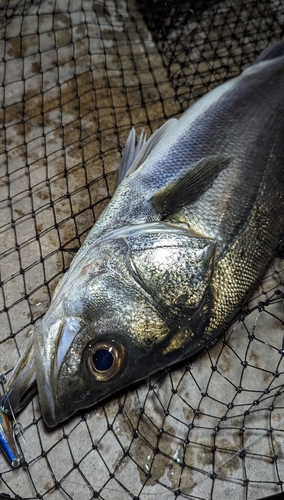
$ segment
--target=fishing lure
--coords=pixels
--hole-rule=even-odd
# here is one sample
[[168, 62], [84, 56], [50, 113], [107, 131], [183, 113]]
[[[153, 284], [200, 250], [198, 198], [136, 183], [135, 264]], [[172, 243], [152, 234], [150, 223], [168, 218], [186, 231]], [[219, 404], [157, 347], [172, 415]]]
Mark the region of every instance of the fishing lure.
[[17, 444], [14, 430], [13, 429], [12, 423], [7, 414], [0, 410], [0, 448], [6, 458], [13, 468], [16, 468], [20, 466], [22, 462], [22, 455]]

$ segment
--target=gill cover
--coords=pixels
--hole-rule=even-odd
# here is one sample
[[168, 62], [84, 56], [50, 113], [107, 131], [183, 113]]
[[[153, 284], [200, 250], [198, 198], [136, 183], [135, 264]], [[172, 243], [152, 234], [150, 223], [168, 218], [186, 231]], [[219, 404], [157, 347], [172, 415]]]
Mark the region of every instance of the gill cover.
[[215, 244], [214, 240], [196, 235], [193, 231], [165, 223], [153, 223], [147, 232], [127, 236], [127, 241], [129, 249], [129, 259], [133, 275], [140, 284], [152, 297], [158, 309], [162, 311], [165, 317], [172, 317], [175, 312], [188, 315], [199, 307], [209, 285], [214, 268]]

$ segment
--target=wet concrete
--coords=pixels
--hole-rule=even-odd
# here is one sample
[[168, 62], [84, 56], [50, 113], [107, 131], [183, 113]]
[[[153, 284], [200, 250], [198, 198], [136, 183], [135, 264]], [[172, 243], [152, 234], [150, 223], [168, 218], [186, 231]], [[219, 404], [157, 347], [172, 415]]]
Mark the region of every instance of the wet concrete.
[[[117, 169], [125, 141], [132, 125], [151, 133], [168, 117], [177, 115], [198, 96], [224, 79], [239, 72], [240, 66], [250, 62], [252, 51], [264, 48], [270, 32], [267, 25], [260, 31], [254, 6], [241, 13], [222, 3], [217, 16], [213, 6], [203, 12], [199, 23], [191, 21], [192, 51], [182, 58], [185, 32], [171, 32], [161, 54], [162, 42], [154, 40], [134, 2], [93, 2], [86, 0], [78, 10], [78, 2], [50, 1], [32, 2], [22, 17], [20, 5], [9, 22], [1, 24], [0, 54], [5, 60], [0, 63], [0, 119], [4, 126], [0, 131], [0, 176], [1, 292], [0, 371], [6, 373], [11, 371], [28, 342], [35, 320], [45, 312], [56, 284], [73, 257], [59, 248], [79, 246], [115, 190]], [[279, 483], [283, 478], [283, 372], [282, 367], [283, 303], [279, 300], [261, 310], [257, 309], [197, 358], [163, 376], [159, 374], [82, 416], [78, 414], [61, 427], [49, 431], [43, 424], [37, 396], [18, 417], [24, 429], [24, 440], [20, 440], [28, 467], [13, 471], [0, 454], [0, 492], [32, 498], [42, 494], [46, 500], [101, 498], [122, 500], [129, 497], [174, 499], [178, 489], [181, 497], [254, 499], [280, 491]], [[255, 303], [266, 300], [283, 282], [283, 262], [277, 260], [256, 295]], [[237, 30], [231, 37], [238, 15], [247, 27], [246, 56], [240, 54], [239, 45], [243, 33]], [[284, 14], [276, 1], [268, 4], [274, 19], [276, 37]], [[169, 65], [175, 39], [178, 57]], [[208, 73], [208, 60], [213, 70]]]

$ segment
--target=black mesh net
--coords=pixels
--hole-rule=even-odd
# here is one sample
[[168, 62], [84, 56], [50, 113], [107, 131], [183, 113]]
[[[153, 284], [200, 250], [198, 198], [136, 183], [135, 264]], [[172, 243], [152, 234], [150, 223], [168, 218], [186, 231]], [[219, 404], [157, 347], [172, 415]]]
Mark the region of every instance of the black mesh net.
[[[166, 1], [83, 0], [7, 1], [0, 3], [0, 171], [1, 293], [0, 372], [8, 377], [27, 344], [35, 323], [45, 312], [56, 284], [73, 259], [66, 249], [79, 246], [114, 192], [121, 152], [131, 127], [151, 133], [167, 119], [178, 115], [204, 93], [239, 73], [271, 42], [283, 36], [284, 6], [282, 0], [258, 1], [237, 0], [184, 2]], [[19, 438], [26, 465], [14, 471], [0, 454], [0, 493], [26, 499], [109, 499], [188, 498], [195, 499], [232, 498], [255, 499], [282, 491], [284, 478], [283, 431], [283, 263], [280, 257], [274, 263], [261, 287], [238, 321], [221, 339], [195, 359], [159, 374], [84, 414], [77, 415], [51, 432], [43, 425], [37, 396], [18, 417], [24, 432]]]

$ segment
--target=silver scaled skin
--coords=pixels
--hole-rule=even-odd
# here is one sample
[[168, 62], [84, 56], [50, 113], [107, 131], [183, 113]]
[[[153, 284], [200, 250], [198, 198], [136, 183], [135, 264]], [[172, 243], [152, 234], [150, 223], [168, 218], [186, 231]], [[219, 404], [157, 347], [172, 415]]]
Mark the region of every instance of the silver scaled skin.
[[[233, 319], [244, 301], [257, 285], [275, 254], [283, 233], [284, 213], [284, 43], [280, 42], [267, 49], [256, 62], [239, 76], [210, 92], [191, 107], [177, 120], [170, 120], [132, 154], [133, 133], [127, 145], [121, 175], [122, 180], [111, 201], [98, 220], [57, 288], [50, 306], [35, 335], [33, 350], [29, 349], [27, 357], [33, 356], [40, 403], [44, 419], [48, 426], [53, 426], [66, 419], [78, 409], [88, 407], [134, 382], [168, 365], [192, 355], [210, 343]], [[22, 406], [20, 394], [27, 394], [24, 381], [33, 380], [31, 374], [20, 377], [19, 370], [10, 385], [7, 396], [15, 411]], [[27, 367], [24, 356], [20, 365]]]

